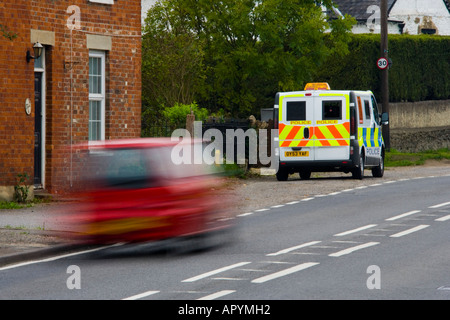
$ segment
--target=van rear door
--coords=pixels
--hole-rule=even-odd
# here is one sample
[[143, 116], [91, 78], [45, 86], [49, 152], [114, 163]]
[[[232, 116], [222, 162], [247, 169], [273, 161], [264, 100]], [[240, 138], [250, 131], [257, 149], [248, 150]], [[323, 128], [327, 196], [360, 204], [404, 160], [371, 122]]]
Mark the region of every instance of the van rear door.
[[344, 93], [319, 93], [315, 98], [315, 113], [314, 134], [316, 150], [315, 153], [315, 160], [344, 160], [350, 158], [350, 122], [349, 95]]
[[281, 95], [279, 103], [279, 135], [280, 157], [280, 161], [295, 161], [314, 160], [314, 141], [313, 137], [314, 129], [314, 97], [302, 94], [292, 94]]

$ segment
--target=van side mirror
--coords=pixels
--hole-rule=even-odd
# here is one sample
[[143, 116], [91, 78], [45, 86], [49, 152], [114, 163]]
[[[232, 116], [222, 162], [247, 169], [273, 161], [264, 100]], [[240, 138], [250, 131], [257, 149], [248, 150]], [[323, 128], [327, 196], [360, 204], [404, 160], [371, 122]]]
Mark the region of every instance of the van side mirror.
[[381, 114], [381, 121], [382, 125], [387, 125], [389, 122], [389, 114], [385, 112]]

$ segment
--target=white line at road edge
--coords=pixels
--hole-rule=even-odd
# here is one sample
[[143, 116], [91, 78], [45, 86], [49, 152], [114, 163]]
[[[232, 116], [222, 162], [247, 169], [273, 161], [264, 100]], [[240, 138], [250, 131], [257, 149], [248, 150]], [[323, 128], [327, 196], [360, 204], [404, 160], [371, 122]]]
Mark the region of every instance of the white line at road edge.
[[159, 291], [149, 291], [139, 294], [126, 298], [122, 299], [123, 300], [134, 300], [141, 299], [141, 298], [149, 296], [161, 292]]
[[211, 300], [227, 295], [235, 292], [235, 290], [224, 290], [205, 296], [198, 299], [196, 300]]
[[429, 227], [429, 225], [420, 225], [409, 229], [395, 234], [390, 236], [395, 238], [399, 237], [415, 232], [423, 229]]
[[206, 278], [210, 276], [235, 268], [251, 263], [252, 262], [242, 262], [221, 268], [205, 273], [183, 280], [182, 282], [193, 282], [201, 279]]
[[266, 256], [275, 256], [287, 253], [295, 250], [298, 249], [306, 247], [320, 243], [322, 241], [314, 241], [295, 246], [285, 249], [279, 251], [274, 253], [267, 254]]
[[106, 246], [89, 250], [81, 251], [73, 253], [57, 256], [45, 259], [39, 260], [30, 261], [12, 265], [0, 268], [0, 271], [6, 270], [18, 267], [26, 266], [28, 265], [46, 262], [49, 262], [61, 259], [68, 257], [84, 254], [94, 252], [113, 247], [122, 245], [125, 243], [118, 243], [108, 246]]
[[329, 255], [329, 256], [334, 257], [339, 257], [343, 255], [349, 254], [355, 251], [373, 246], [377, 245], [380, 243], [378, 242], [369, 242], [364, 244], [356, 246], [346, 249], [330, 254]]
[[287, 269], [258, 278], [251, 281], [253, 283], [261, 283], [284, 276], [303, 270], [319, 264], [320, 263], [312, 262], [307, 262], [309, 263], [304, 263]]

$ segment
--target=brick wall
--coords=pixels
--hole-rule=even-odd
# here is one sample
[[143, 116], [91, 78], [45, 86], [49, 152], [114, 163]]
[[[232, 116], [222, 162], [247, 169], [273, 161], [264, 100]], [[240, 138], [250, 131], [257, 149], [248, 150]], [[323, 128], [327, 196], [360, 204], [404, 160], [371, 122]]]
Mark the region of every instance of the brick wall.
[[16, 184], [16, 178], [18, 173], [28, 173], [32, 178], [33, 172], [33, 151], [32, 147], [34, 136], [34, 118], [25, 113], [25, 102], [28, 97], [33, 102], [34, 89], [33, 66], [27, 65], [25, 58], [29, 40], [29, 34], [20, 31], [24, 28], [29, 28], [30, 13], [28, 9], [28, 1], [21, 1], [1, 1], [0, 6], [0, 22], [7, 33], [14, 34], [15, 38], [11, 40], [0, 34], [0, 75], [0, 186], [10, 186]]
[[[106, 64], [105, 139], [140, 137], [141, 93], [141, 11], [140, 0], [115, 0], [113, 5], [91, 3], [87, 0], [59, 1], [50, 0], [30, 1], [17, 1], [9, 0], [0, 2], [0, 23], [18, 36], [12, 41], [0, 35], [0, 46], [5, 49], [0, 52], [0, 73], [2, 74], [0, 92], [0, 186], [13, 186], [18, 173], [27, 172], [32, 178], [34, 165], [34, 107], [31, 115], [25, 114], [25, 101], [27, 97], [34, 102], [34, 68], [33, 59], [28, 65], [25, 59], [27, 49], [31, 50], [35, 39], [45, 45], [45, 160], [44, 187], [55, 194], [67, 190], [74, 176], [70, 145], [88, 141], [89, 99], [89, 47], [105, 51]], [[80, 29], [69, 29], [67, 25], [68, 20], [76, 11], [68, 11], [69, 6], [75, 5], [79, 10]], [[109, 47], [103, 48], [103, 44], [86, 40], [91, 36], [98, 36], [109, 41]], [[46, 31], [52, 33], [50, 38], [41, 33]]]

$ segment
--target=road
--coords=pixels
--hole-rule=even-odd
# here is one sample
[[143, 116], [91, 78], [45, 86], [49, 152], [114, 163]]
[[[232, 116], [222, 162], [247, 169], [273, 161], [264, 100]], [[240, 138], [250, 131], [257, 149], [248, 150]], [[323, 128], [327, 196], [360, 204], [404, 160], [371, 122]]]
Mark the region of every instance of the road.
[[[273, 203], [269, 206], [237, 215], [238, 227], [232, 242], [216, 249], [192, 254], [166, 254], [159, 245], [126, 246], [121, 245], [57, 257], [43, 261], [35, 261], [0, 269], [0, 299], [96, 299], [207, 300], [211, 299], [242, 300], [348, 299], [425, 299], [450, 300], [450, 236], [450, 175], [432, 176], [394, 180], [374, 179], [368, 184], [282, 203]], [[317, 179], [317, 183], [328, 184], [334, 180]]]

